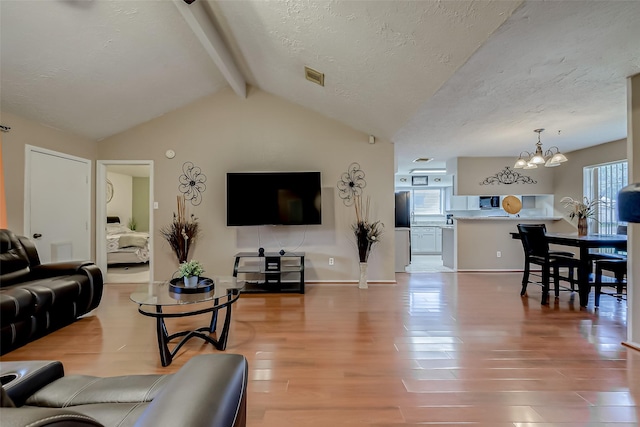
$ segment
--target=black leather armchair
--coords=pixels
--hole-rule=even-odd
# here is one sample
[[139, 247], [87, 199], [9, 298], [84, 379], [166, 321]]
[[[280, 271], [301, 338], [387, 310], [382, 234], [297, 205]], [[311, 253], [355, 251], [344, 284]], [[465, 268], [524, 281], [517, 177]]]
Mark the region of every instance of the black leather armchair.
[[[3, 406], [0, 410], [0, 418], [3, 427], [33, 426], [44, 427], [72, 426], [77, 427], [125, 427], [129, 426], [146, 427], [246, 427], [246, 395], [248, 364], [244, 356], [236, 354], [215, 354], [192, 357], [176, 374], [160, 375], [130, 375], [105, 378], [81, 375], [64, 376], [60, 362], [51, 361], [5, 362], [0, 365], [0, 373], [8, 382], [3, 388]], [[17, 378], [10, 379], [17, 373]]]
[[4, 354], [37, 338], [69, 324], [98, 306], [103, 293], [103, 277], [101, 271], [93, 262], [87, 261], [48, 263], [42, 265], [34, 244], [28, 239], [5, 229], [0, 230], [0, 354]]

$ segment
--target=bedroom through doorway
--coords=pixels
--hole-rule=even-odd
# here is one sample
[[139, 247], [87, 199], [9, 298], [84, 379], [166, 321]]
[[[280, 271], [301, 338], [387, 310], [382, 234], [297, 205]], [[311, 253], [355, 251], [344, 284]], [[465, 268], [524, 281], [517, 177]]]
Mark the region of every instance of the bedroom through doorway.
[[97, 182], [104, 187], [104, 191], [98, 188], [96, 193], [104, 200], [98, 201], [97, 224], [104, 224], [97, 231], [96, 257], [102, 270], [105, 274], [105, 283], [148, 283], [152, 281], [153, 236], [150, 230], [153, 230], [152, 163], [139, 161], [98, 161]]

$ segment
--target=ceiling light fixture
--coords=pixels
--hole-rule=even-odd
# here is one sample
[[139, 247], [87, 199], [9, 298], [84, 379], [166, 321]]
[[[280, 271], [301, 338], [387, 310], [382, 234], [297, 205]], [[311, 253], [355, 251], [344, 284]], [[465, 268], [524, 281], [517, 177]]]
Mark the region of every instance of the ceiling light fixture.
[[540, 135], [545, 129], [537, 129], [533, 130], [538, 134], [538, 140], [535, 151], [532, 153], [525, 151], [521, 152], [513, 168], [534, 169], [543, 164], [547, 167], [554, 167], [558, 166], [562, 163], [567, 161], [567, 158], [559, 151], [558, 147], [554, 146], [547, 150], [546, 150], [543, 155], [542, 144], [540, 140]]
[[446, 174], [446, 169], [413, 169], [409, 172], [412, 174]]

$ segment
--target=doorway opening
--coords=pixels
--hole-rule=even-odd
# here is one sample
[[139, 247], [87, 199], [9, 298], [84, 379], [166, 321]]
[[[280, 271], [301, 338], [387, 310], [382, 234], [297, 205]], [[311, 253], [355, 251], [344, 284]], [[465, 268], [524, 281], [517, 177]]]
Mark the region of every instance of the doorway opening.
[[96, 255], [98, 264], [105, 274], [105, 283], [152, 283], [153, 277], [153, 161], [98, 161], [97, 180], [96, 214], [97, 218]]

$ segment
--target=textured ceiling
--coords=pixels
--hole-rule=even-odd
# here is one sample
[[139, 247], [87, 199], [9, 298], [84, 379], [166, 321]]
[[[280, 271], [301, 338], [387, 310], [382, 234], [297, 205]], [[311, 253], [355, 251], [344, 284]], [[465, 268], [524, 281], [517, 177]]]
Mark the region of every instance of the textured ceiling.
[[[640, 71], [640, 2], [636, 1], [389, 1], [200, 1], [192, 6], [205, 6], [245, 80], [250, 84], [363, 131], [394, 142], [399, 174], [416, 166], [410, 161], [416, 157], [436, 157], [430, 168], [453, 156], [496, 155], [516, 156], [522, 150], [532, 150], [535, 140], [533, 129], [543, 127], [542, 144], [559, 146], [565, 151], [626, 137], [626, 77]], [[43, 1], [0, 0], [0, 92], [2, 109], [51, 126], [101, 140], [229, 86], [172, 1], [47, 0]], [[304, 80], [303, 69], [306, 64], [326, 74], [324, 89]]]

